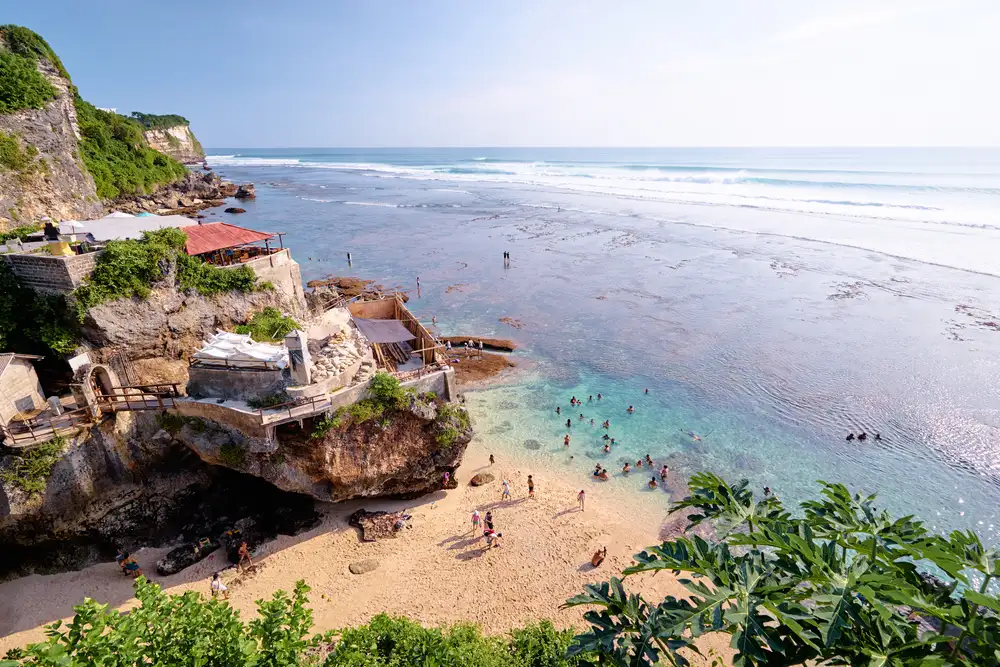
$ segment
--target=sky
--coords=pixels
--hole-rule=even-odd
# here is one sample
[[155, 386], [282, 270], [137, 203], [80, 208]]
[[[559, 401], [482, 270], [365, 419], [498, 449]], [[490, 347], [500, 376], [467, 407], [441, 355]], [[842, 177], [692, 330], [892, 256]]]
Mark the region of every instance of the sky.
[[487, 3], [462, 0], [267, 0], [87, 0], [0, 0], [4, 22], [26, 25], [44, 36], [60, 55], [85, 99], [103, 107], [185, 115], [206, 147], [467, 146], [1000, 146], [1000, 3], [995, 0], [699, 0], [507, 0]]

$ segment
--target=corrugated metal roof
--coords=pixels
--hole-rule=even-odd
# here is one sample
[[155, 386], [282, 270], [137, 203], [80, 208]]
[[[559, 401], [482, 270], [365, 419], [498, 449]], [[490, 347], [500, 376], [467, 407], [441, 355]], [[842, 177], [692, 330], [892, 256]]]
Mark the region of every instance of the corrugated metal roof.
[[33, 355], [27, 355], [11, 353], [0, 354], [0, 375], [2, 375], [12, 360], [16, 358], [21, 358], [29, 360], [39, 360], [44, 357]]
[[187, 237], [186, 251], [188, 255], [198, 255], [273, 238], [273, 234], [259, 232], [222, 222], [216, 222], [199, 225], [192, 225], [181, 228]]
[[96, 220], [75, 222], [69, 221], [60, 223], [60, 234], [76, 234], [80, 237], [90, 236], [92, 240], [97, 242], [113, 240], [132, 239], [137, 239], [141, 237], [143, 232], [156, 230], [168, 227], [179, 227], [192, 224], [191, 219], [183, 216], [171, 215], [166, 216], [151, 215], [142, 217], [132, 216], [121, 217], [117, 216], [109, 216]]

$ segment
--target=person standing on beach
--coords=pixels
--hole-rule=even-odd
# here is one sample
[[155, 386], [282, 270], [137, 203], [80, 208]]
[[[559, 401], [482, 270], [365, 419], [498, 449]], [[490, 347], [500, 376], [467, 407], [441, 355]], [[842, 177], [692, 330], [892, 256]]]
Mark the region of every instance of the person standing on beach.
[[211, 595], [212, 599], [222, 594], [223, 599], [229, 599], [229, 592], [228, 588], [221, 580], [219, 572], [215, 572], [210, 585]]
[[491, 511], [487, 511], [484, 522], [486, 529], [490, 530], [494, 530], [494, 523], [492, 513]]
[[493, 454], [490, 454], [489, 457], [489, 464], [490, 466], [494, 465], [495, 461]]
[[529, 474], [527, 479], [528, 491], [529, 498], [535, 498], [534, 489], [534, 484], [533, 480], [532, 475]]
[[474, 510], [471, 517], [472, 525], [472, 529], [473, 533], [477, 533], [480, 527], [481, 517], [478, 510]]
[[579, 508], [581, 512], [585, 511], [585, 491], [581, 489], [578, 494], [577, 497]]
[[511, 496], [509, 482], [506, 480], [502, 480], [502, 500], [510, 500]]

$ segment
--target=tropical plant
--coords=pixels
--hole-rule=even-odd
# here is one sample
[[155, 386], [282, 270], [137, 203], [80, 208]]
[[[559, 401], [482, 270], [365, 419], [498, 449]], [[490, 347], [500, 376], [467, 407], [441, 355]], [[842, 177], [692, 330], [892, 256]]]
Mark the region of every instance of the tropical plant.
[[[735, 665], [849, 664], [854, 665], [997, 665], [1000, 659], [1000, 599], [988, 591], [991, 580], [1000, 577], [1000, 556], [973, 532], [955, 532], [946, 537], [933, 535], [911, 516], [896, 519], [874, 506], [875, 496], [852, 495], [843, 485], [821, 482], [821, 498], [801, 503], [802, 515], [793, 518], [773, 495], [756, 502], [745, 481], [732, 486], [713, 474], [694, 475], [690, 495], [672, 508], [671, 512], [688, 512], [691, 526], [710, 521], [720, 529], [717, 538], [681, 537], [641, 552], [623, 575], [668, 570], [678, 573], [689, 594], [652, 603], [627, 590], [622, 579], [587, 586], [584, 593], [568, 600], [566, 606], [594, 606], [584, 614], [592, 628], [577, 637], [568, 654], [595, 651], [607, 665], [688, 664], [683, 650], [698, 652], [696, 638], [707, 633], [730, 634]], [[933, 565], [948, 582], [927, 573]]]
[[[234, 329], [236, 333], [248, 335], [255, 341], [279, 341], [284, 339], [287, 334], [302, 326], [292, 318], [283, 314], [279, 309], [269, 306], [254, 314], [247, 324], [239, 325]], [[248, 271], [253, 272], [247, 267], [239, 267]]]

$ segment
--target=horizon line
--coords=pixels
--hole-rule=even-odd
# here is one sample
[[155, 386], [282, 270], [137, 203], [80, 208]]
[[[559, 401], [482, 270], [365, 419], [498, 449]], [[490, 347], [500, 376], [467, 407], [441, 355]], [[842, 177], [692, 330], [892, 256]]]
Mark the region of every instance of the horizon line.
[[434, 149], [473, 149], [477, 150], [516, 149], [633, 149], [656, 150], [694, 149], [718, 149], [722, 150], [741, 149], [837, 149], [841, 150], [854, 149], [958, 149], [993, 150], [1000, 149], [1000, 145], [917, 145], [913, 144], [855, 145], [684, 145], [658, 146], [600, 145], [526, 145], [283, 145], [261, 146], [213, 146], [209, 149], [235, 148], [246, 149], [322, 149], [335, 150]]

